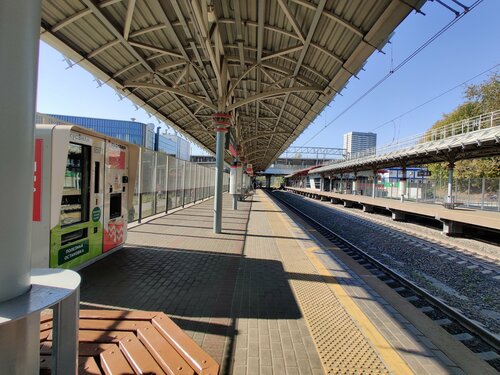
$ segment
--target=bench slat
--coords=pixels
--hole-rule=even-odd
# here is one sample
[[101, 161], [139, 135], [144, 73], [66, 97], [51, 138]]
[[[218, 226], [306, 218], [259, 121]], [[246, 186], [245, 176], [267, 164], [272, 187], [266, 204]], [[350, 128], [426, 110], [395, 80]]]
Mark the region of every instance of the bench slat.
[[212, 358], [200, 347], [179, 327], [167, 316], [164, 314], [160, 314], [153, 319], [153, 325], [183, 357], [199, 374], [206, 375], [216, 375], [219, 371], [219, 364]]
[[140, 340], [167, 374], [194, 374], [194, 371], [184, 359], [156, 329], [151, 326], [146, 328], [138, 330], [137, 335]]
[[86, 342], [109, 343], [118, 343], [123, 337], [127, 336], [128, 332], [124, 331], [108, 331], [86, 330], [79, 330], [79, 342]]
[[101, 372], [98, 365], [93, 357], [81, 357], [80, 359], [79, 357], [78, 374], [81, 375], [101, 375]]
[[119, 344], [121, 350], [137, 374], [148, 374], [163, 375], [165, 373], [158, 364], [153, 357], [134, 334], [130, 334], [121, 340]]
[[107, 331], [105, 330], [116, 331], [137, 331], [137, 329], [151, 324], [149, 322], [137, 321], [131, 321], [95, 319], [81, 319], [79, 326], [80, 330], [84, 330], [88, 329], [93, 330], [100, 330]]
[[110, 349], [101, 353], [100, 356], [101, 361], [101, 365], [106, 375], [135, 375], [135, 373], [130, 365], [124, 356], [118, 348], [114, 349]]
[[149, 321], [157, 315], [158, 315], [158, 312], [138, 311], [129, 311], [107, 310], [89, 310], [85, 309], [80, 311], [80, 319], [92, 319], [115, 320], [142, 320]]

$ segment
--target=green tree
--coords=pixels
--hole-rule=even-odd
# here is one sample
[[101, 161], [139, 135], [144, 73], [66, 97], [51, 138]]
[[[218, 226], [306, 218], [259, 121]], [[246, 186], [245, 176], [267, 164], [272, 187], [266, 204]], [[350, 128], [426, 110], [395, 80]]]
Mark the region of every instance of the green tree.
[[[500, 109], [500, 74], [494, 73], [485, 81], [479, 84], [474, 85], [469, 85], [465, 90], [464, 94], [466, 101], [449, 114], [443, 114], [443, 118], [435, 123], [428, 132], [429, 135], [433, 131], [455, 122], [482, 114]], [[496, 178], [500, 177], [500, 157], [491, 157], [489, 158], [466, 160], [462, 160], [456, 163], [454, 174], [456, 178], [460, 179], [465, 178]], [[435, 179], [444, 178], [447, 176], [447, 163], [435, 163], [427, 166]]]
[[498, 73], [494, 73], [487, 81], [477, 85], [469, 85], [465, 92], [465, 96], [468, 101], [476, 104], [478, 109], [480, 113], [484, 113], [494, 111], [500, 109], [500, 76]]

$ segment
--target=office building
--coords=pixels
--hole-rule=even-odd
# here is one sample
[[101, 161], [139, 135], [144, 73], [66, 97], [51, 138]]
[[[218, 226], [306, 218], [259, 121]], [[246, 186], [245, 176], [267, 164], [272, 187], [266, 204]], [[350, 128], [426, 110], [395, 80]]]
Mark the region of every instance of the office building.
[[376, 143], [377, 134], [369, 132], [351, 132], [344, 134], [343, 147], [346, 151], [346, 157], [354, 157], [360, 154], [366, 155], [375, 153]]
[[[175, 155], [178, 159], [185, 160], [190, 160], [191, 152], [191, 145], [187, 140], [183, 139], [176, 135], [172, 134], [167, 134], [165, 133], [159, 137], [163, 137], [165, 143], [169, 141], [175, 144], [176, 148], [175, 151]], [[171, 152], [166, 152], [169, 153]]]
[[127, 121], [76, 116], [53, 114], [46, 114], [36, 113], [36, 123], [43, 124], [57, 124], [66, 123], [83, 127], [130, 143], [135, 144], [148, 149], [160, 151], [176, 157], [183, 160], [189, 160], [191, 151], [189, 142], [176, 135], [168, 134], [163, 134], [155, 133], [154, 125], [133, 121]]

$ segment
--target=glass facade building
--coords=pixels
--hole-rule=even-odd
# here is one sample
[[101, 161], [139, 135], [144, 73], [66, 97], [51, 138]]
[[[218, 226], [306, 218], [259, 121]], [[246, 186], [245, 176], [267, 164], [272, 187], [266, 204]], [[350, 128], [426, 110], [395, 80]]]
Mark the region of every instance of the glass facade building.
[[43, 124], [50, 124], [67, 123], [80, 126], [95, 131], [151, 150], [155, 150], [155, 139], [158, 135], [158, 146], [156, 150], [176, 157], [179, 159], [189, 161], [191, 152], [190, 143], [176, 135], [166, 134], [155, 134], [154, 124], [145, 124], [140, 122], [94, 118], [66, 115], [36, 113], [36, 123]]
[[177, 158], [183, 160], [188, 160], [189, 162], [190, 158], [191, 150], [189, 142], [183, 139], [176, 135], [170, 134], [162, 134], [164, 135], [160, 135], [160, 139], [163, 137], [165, 144], [169, 140], [175, 144], [176, 150], [174, 154]]
[[352, 157], [358, 154], [362, 153], [365, 155], [374, 154], [376, 146], [377, 140], [377, 134], [369, 132], [350, 132], [345, 134], [344, 133], [343, 143], [343, 147], [346, 151], [348, 157]]
[[175, 141], [160, 134], [158, 138], [159, 138], [158, 143], [158, 150], [167, 154], [177, 156], [177, 145]]
[[59, 120], [86, 128], [124, 141], [144, 147], [152, 149], [154, 144], [154, 132], [151, 125], [148, 130], [148, 125], [140, 122], [116, 120], [84, 117], [54, 114], [49, 114], [45, 115], [41, 114], [37, 114], [36, 119], [36, 123], [47, 123], [47, 117]]

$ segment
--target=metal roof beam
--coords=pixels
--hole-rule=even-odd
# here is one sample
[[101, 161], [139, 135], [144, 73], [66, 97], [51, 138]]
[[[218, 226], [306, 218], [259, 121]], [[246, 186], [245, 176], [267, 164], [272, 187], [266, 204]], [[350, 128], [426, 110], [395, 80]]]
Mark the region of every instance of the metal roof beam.
[[[296, 34], [292, 33], [280, 28], [273, 26], [265, 24], [264, 29], [282, 34], [294, 39], [300, 41], [300, 39]], [[318, 44], [311, 41], [310, 46], [330, 56], [341, 63], [345, 62], [341, 57], [337, 55], [333, 52], [326, 49]], [[245, 25], [253, 27], [258, 27], [257, 22], [249, 20], [241, 20]], [[235, 23], [235, 21], [230, 19], [224, 19], [220, 22], [225, 23]], [[243, 47], [246, 49], [251, 49], [251, 47]], [[229, 45], [228, 45], [225, 47], [234, 47]], [[366, 40], [365, 43], [370, 44]], [[252, 49], [255, 50], [255, 48]]]
[[93, 12], [89, 9], [84, 9], [80, 11], [79, 11], [63, 20], [59, 22], [50, 29], [51, 32], [56, 32], [70, 24], [83, 17]]
[[303, 47], [303, 45], [300, 45], [292, 47], [264, 56], [262, 59], [263, 61], [271, 59], [277, 57], [295, 52], [301, 50]]
[[[200, 68], [205, 66], [204, 65], [198, 50], [195, 45], [193, 37], [182, 12], [177, 1], [171, 1], [171, 3], [177, 16], [183, 27], [184, 32], [189, 40], [190, 45], [194, 52], [195, 56]], [[188, 55], [184, 47], [178, 37], [170, 21], [163, 10], [160, 16], [166, 25], [168, 35], [173, 38], [179, 49], [185, 58], [189, 61], [191, 60]], [[195, 75], [199, 82], [206, 96], [207, 100], [211, 99], [210, 98], [201, 80], [198, 75], [200, 69], [196, 69], [198, 73], [195, 72]], [[207, 83], [215, 98], [216, 96], [216, 91], [209, 79], [207, 79]], [[157, 4], [161, 7], [158, 2], [158, 0], [155, 0]], [[193, 66], [197, 66], [194, 63]]]
[[[264, 38], [264, 31], [265, 9], [266, 5], [264, 0], [258, 0], [258, 17], [257, 40], [257, 61], [258, 69], [256, 73], [257, 78], [256, 89], [256, 93], [258, 96], [261, 92], [262, 75], [261, 68], [262, 57]], [[255, 134], [258, 134], [259, 129], [260, 101], [258, 100], [256, 101], [255, 120]]]
[[[303, 64], [302, 67], [320, 78], [326, 82], [329, 82], [329, 80], [324, 74], [305, 64]], [[283, 59], [292, 63], [295, 64], [298, 62], [294, 59], [285, 55], [286, 54], [282, 54], [282, 55], [276, 57]], [[325, 50], [321, 52], [323, 52], [327, 54], [331, 57], [340, 62], [344, 62], [343, 61], [342, 59], [326, 50]], [[245, 50], [249, 50], [254, 51], [257, 49], [249, 47], [244, 47]], [[234, 46], [228, 45], [225, 46], [229, 48], [234, 48]], [[265, 62], [261, 62], [261, 64], [265, 64]], [[262, 59], [262, 61], [268, 61], [263, 59]], [[233, 58], [233, 56], [230, 57]], [[312, 43], [311, 46], [312, 48]], [[323, 47], [318, 47], [321, 48]]]
[[131, 23], [135, 7], [136, 0], [128, 0], [127, 9], [124, 25], [123, 38], [128, 39], [130, 32]]
[[205, 52], [211, 63], [212, 69], [216, 77], [218, 90], [217, 91], [218, 96], [217, 99], [223, 98], [225, 91], [225, 82], [223, 85], [222, 78], [223, 73], [222, 70], [222, 66], [220, 57], [216, 56], [216, 51], [212, 48], [211, 37], [209, 33], [207, 22], [206, 22], [204, 13], [200, 7], [198, 0], [192, 0], [188, 2], [193, 16], [192, 20], [198, 32], [197, 36], [200, 41], [200, 45], [204, 47]]
[[[350, 22], [332, 12], [333, 11], [323, 10], [322, 14], [326, 16], [340, 24], [350, 30], [357, 35], [363, 38], [365, 34], [364, 35], [363, 31]], [[303, 6], [310, 9], [315, 10], [316, 8], [315, 4], [305, 0], [290, 0], [295, 3]]]
[[[235, 0], [234, 5], [235, 22], [236, 30], [236, 40], [238, 47], [238, 51], [240, 63], [240, 74], [243, 75], [246, 67], [245, 64], [244, 51], [243, 46], [244, 36], [242, 28], [241, 17], [240, 2]], [[246, 81], [243, 81], [244, 98], [248, 98], [248, 90], [247, 86]], [[245, 111], [248, 116], [249, 113], [248, 106], [245, 106]], [[228, 96], [232, 95], [228, 93]]]
[[[310, 44], [322, 14], [324, 7], [326, 3], [326, 0], [320, 0], [317, 6], [312, 22], [308, 31], [307, 37], [304, 42], [304, 46], [297, 62], [294, 72], [294, 77], [298, 76], [299, 73]], [[278, 126], [284, 110], [289, 98], [289, 95], [286, 95], [285, 99], [275, 126], [275, 131]], [[291, 87], [295, 82], [295, 78], [292, 78], [290, 85]], [[271, 145], [272, 135], [269, 140], [269, 144]], [[284, 0], [277, 0], [282, 1]]]
[[105, 0], [97, 4], [99, 8], [104, 8], [112, 5], [122, 1], [123, 0]]
[[289, 133], [287, 132], [263, 132], [257, 135], [245, 138], [242, 142], [242, 144], [245, 144], [259, 138], [267, 137], [271, 135], [285, 135]]
[[138, 36], [146, 34], [152, 32], [156, 31], [161, 30], [167, 27], [165, 24], [160, 24], [156, 25], [141, 29], [133, 32], [129, 34], [129, 37], [133, 38]]
[[306, 38], [303, 33], [298, 22], [297, 22], [295, 18], [292, 14], [287, 4], [284, 3], [284, 0], [278, 0], [278, 3], [285, 15], [288, 20], [292, 26], [296, 34], [302, 42], [304, 45], [306, 41]]
[[117, 39], [115, 39], [99, 47], [91, 52], [87, 55], [87, 58], [92, 58], [103, 52], [107, 49], [112, 47], [120, 43], [121, 42]]
[[272, 90], [260, 93], [252, 96], [246, 99], [241, 100], [227, 107], [226, 110], [230, 111], [237, 108], [249, 103], [266, 98], [278, 96], [287, 94], [291, 92], [320, 92], [324, 90], [320, 87], [297, 86], [295, 87], [291, 87], [280, 89]]
[[[238, 85], [244, 78], [247, 75], [253, 70], [258, 67], [258, 64], [252, 64], [247, 70], [243, 72], [239, 78], [237, 80], [230, 88], [227, 95], [230, 96], [231, 96], [233, 92]], [[244, 64], [243, 65], [244, 67]]]
[[[261, 62], [261, 66], [262, 66], [285, 75], [294, 75], [293, 71], [286, 68], [270, 62]], [[317, 82], [313, 81], [308, 78], [300, 76], [296, 76], [295, 79], [307, 85], [317, 85]], [[226, 56], [227, 61], [238, 61], [238, 56]], [[250, 64], [256, 64], [256, 60], [249, 58], [245, 58], [245, 61]]]
[[[124, 46], [132, 55], [134, 57], [138, 60], [139, 64], [135, 65], [141, 65], [150, 72], [154, 73], [154, 70], [149, 64], [130, 44], [123, 36], [118, 30], [107, 18], [93, 2], [92, 0], [81, 0], [92, 12], [100, 21]], [[180, 103], [181, 106], [185, 106], [185, 105], [179, 98], [174, 95], [175, 100]], [[186, 106], [186, 111], [193, 117], [196, 118], [196, 117]], [[158, 85], [158, 87], [165, 87], [167, 86]], [[157, 111], [154, 115], [160, 111]]]
[[171, 87], [166, 86], [157, 84], [149, 83], [132, 82], [126, 81], [123, 87], [130, 88], [143, 88], [164, 91], [168, 93], [174, 94], [186, 97], [195, 101], [213, 110], [213, 111], [217, 111], [217, 106], [203, 99], [199, 96], [188, 92]]
[[144, 49], [153, 51], [158, 52], [165, 55], [171, 56], [177, 58], [183, 58], [183, 55], [177, 52], [176, 52], [162, 48], [147, 44], [133, 41], [129, 39], [129, 44], [132, 46]]

